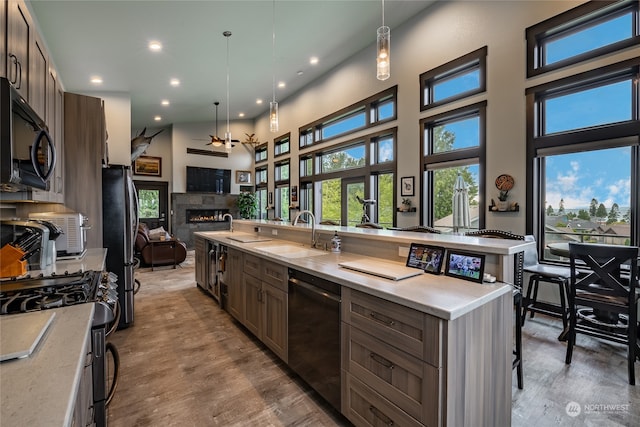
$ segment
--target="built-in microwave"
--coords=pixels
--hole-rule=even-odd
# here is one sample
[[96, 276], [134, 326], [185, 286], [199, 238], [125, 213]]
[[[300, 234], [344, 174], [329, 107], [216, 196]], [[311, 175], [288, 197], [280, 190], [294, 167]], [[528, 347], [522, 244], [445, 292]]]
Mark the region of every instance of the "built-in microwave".
[[34, 188], [48, 191], [48, 182], [53, 172], [56, 161], [55, 147], [46, 125], [6, 78], [0, 78], [0, 190], [13, 192], [26, 190]]

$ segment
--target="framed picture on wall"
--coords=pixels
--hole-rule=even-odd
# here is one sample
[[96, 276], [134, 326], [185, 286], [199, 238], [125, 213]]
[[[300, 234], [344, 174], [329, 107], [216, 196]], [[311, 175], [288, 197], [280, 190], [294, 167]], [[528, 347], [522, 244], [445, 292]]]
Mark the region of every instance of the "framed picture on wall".
[[159, 177], [162, 175], [161, 165], [162, 157], [144, 156], [139, 156], [134, 162], [134, 175], [154, 176]]
[[401, 180], [401, 196], [414, 196], [414, 177], [402, 177]]
[[237, 171], [236, 172], [236, 183], [241, 184], [247, 184], [251, 183], [251, 172], [249, 171], [243, 171], [239, 170]]

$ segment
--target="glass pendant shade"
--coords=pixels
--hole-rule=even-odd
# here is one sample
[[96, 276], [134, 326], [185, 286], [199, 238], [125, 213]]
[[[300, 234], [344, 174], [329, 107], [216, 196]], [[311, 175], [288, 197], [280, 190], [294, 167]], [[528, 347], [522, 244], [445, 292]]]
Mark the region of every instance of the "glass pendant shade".
[[271, 102], [270, 103], [270, 112], [269, 116], [270, 130], [272, 132], [278, 132], [279, 128], [278, 107], [278, 102], [274, 101], [273, 101]]
[[228, 153], [230, 153], [232, 148], [232, 145], [231, 140], [232, 140], [230, 131], [226, 131], [228, 132], [225, 132], [225, 151]]
[[377, 80], [387, 80], [390, 76], [390, 28], [383, 25], [377, 29]]

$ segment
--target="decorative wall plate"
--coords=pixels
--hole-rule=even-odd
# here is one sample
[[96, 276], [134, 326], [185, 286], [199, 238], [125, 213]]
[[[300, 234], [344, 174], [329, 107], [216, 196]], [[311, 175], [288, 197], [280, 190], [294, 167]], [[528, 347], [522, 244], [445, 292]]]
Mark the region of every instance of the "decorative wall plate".
[[507, 174], [503, 174], [499, 176], [498, 176], [495, 181], [496, 188], [501, 191], [508, 191], [512, 189], [514, 185], [514, 178], [511, 176]]

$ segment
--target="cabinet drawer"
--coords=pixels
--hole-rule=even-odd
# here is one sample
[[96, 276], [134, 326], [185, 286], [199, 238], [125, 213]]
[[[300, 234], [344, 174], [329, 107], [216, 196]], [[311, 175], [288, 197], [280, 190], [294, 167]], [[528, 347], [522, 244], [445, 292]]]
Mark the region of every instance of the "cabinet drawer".
[[344, 321], [376, 337], [382, 341], [410, 354], [437, 367], [441, 366], [440, 345], [442, 333], [442, 321], [435, 317], [401, 305], [345, 287], [342, 293], [343, 300], [342, 307], [342, 317]]
[[427, 425], [436, 425], [438, 418], [439, 384], [439, 369], [434, 367], [367, 334], [355, 327], [342, 323], [343, 349], [343, 368], [356, 378], [413, 417]]
[[288, 280], [287, 267], [277, 264], [263, 260], [262, 265], [262, 272], [261, 279], [264, 281], [285, 292], [288, 292], [288, 288], [287, 283]]
[[398, 408], [371, 389], [347, 373], [343, 374], [343, 394], [342, 411], [347, 418], [356, 426], [400, 426], [417, 427], [423, 425]]
[[245, 253], [244, 258], [243, 269], [244, 273], [249, 274], [257, 278], [261, 278], [261, 271], [262, 259], [258, 257], [251, 254]]

